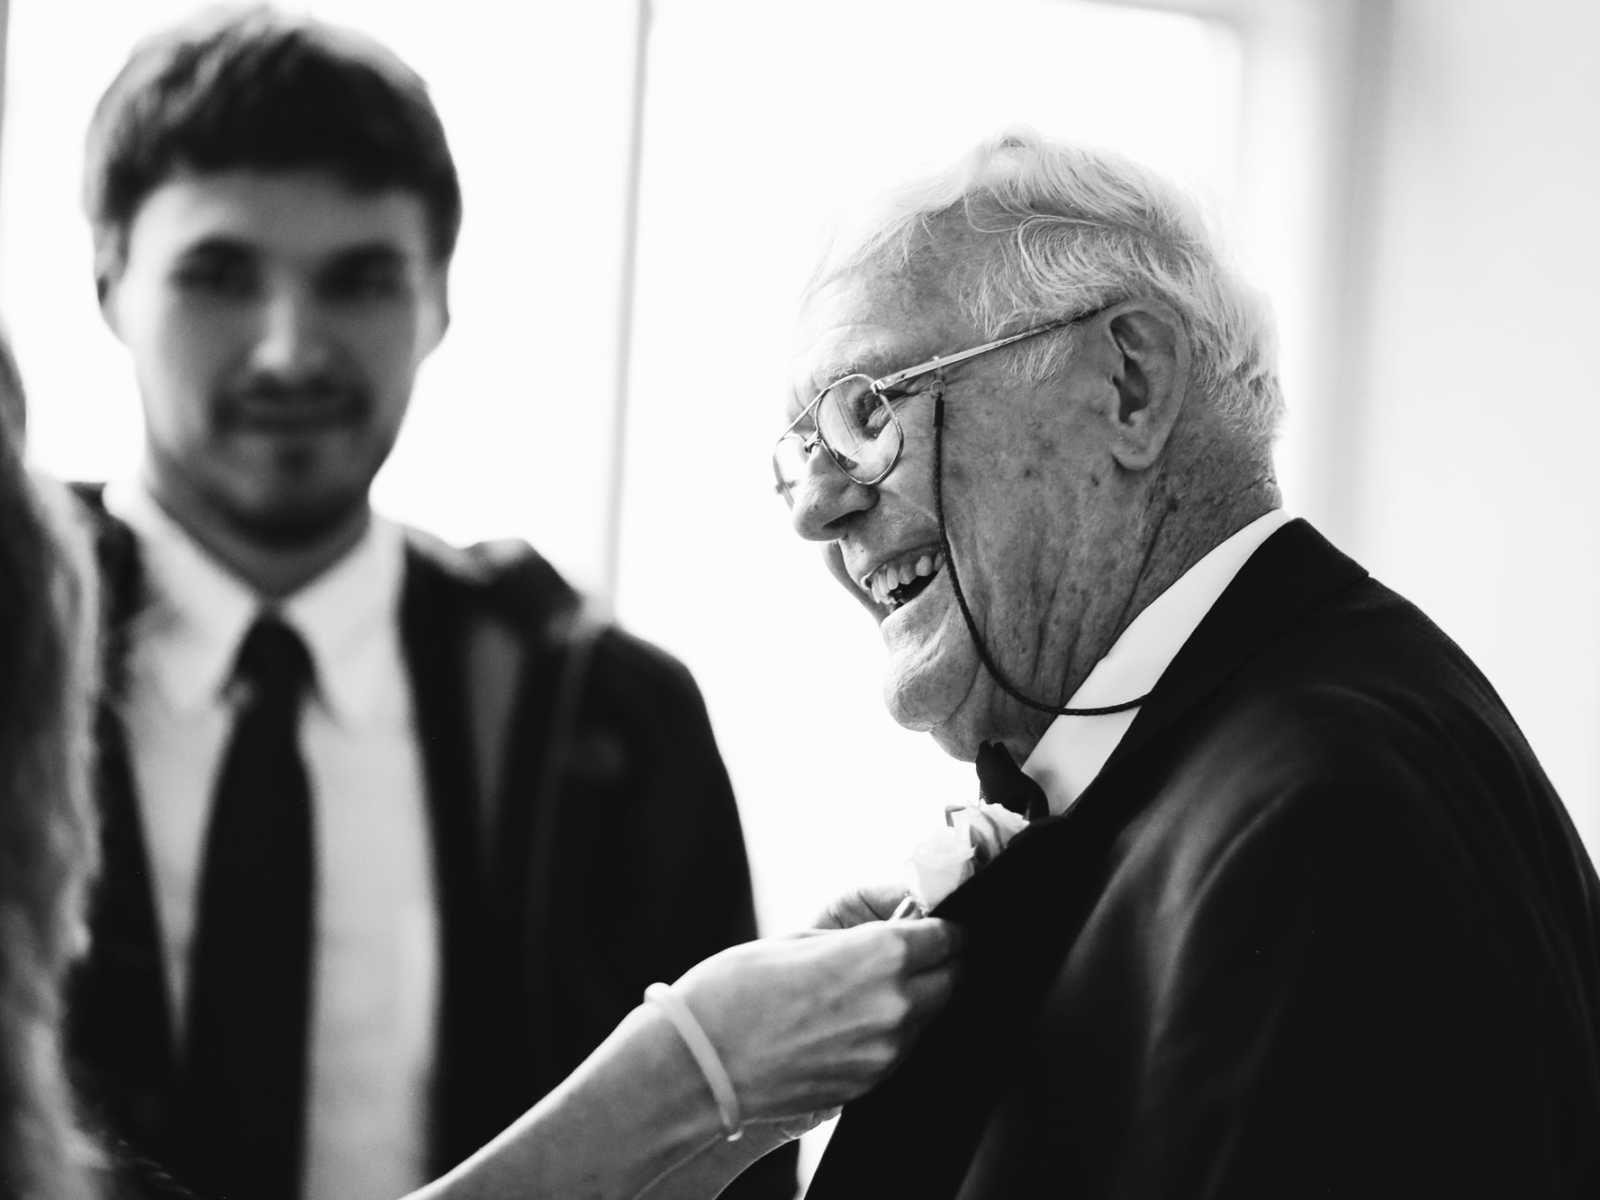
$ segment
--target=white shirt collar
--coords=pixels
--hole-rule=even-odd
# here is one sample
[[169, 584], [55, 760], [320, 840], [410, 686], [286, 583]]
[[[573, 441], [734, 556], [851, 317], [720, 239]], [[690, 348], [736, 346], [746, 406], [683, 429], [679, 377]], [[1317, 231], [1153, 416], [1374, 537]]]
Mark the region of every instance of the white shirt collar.
[[[1292, 518], [1279, 508], [1256, 518], [1209, 551], [1137, 615], [1072, 696], [1067, 706], [1082, 708], [1112, 706], [1148, 694], [1244, 564], [1265, 541]], [[1050, 725], [1022, 768], [1047, 791], [1053, 813], [1065, 809], [1099, 772], [1134, 719], [1134, 710], [1102, 716], [1058, 716]]]
[[[145, 588], [144, 602], [133, 628], [134, 669], [146, 673], [170, 705], [182, 711], [217, 701], [226, 688], [240, 644], [251, 623], [268, 603], [200, 546], [137, 482], [119, 480], [106, 487], [106, 508], [131, 528], [139, 540]], [[317, 696], [338, 723], [354, 725], [386, 713], [401, 699], [388, 694], [383, 667], [397, 652], [397, 618], [404, 562], [403, 533], [398, 525], [375, 514], [358, 543], [322, 574], [277, 605], [282, 617], [305, 639], [315, 670]]]
[[354, 726], [363, 720], [393, 711], [402, 699], [385, 690], [385, 664], [398, 655], [398, 617], [403, 571], [403, 534], [398, 525], [374, 514], [362, 539], [334, 565], [290, 597], [282, 607], [286, 619], [305, 637], [318, 671], [319, 688], [336, 721]]

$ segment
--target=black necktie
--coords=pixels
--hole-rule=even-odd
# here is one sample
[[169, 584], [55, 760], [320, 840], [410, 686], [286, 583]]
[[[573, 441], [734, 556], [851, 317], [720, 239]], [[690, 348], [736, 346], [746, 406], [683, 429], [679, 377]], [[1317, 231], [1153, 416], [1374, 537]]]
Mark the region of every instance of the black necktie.
[[981, 742], [975, 763], [980, 785], [980, 797], [988, 802], [999, 804], [1031, 821], [1049, 814], [1048, 801], [1043, 789], [1019, 768], [1003, 744], [996, 742]]
[[233, 679], [240, 696], [234, 728], [218, 778], [205, 844], [195, 937], [190, 951], [185, 1072], [185, 1153], [191, 1187], [232, 1200], [291, 1200], [300, 1193], [303, 1158], [313, 922], [313, 830], [309, 784], [298, 741], [299, 712], [313, 669], [301, 637], [279, 619], [265, 614], [256, 621], [241, 646]]

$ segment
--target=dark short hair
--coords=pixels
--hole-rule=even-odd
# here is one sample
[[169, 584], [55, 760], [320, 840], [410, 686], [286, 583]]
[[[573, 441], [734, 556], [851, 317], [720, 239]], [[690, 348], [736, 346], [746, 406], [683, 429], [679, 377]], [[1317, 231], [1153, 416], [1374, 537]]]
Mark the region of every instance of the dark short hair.
[[358, 191], [402, 188], [421, 197], [429, 220], [430, 249], [439, 263], [449, 262], [459, 230], [462, 204], [457, 173], [442, 126], [422, 78], [388, 49], [365, 35], [305, 17], [288, 15], [266, 6], [212, 9], [142, 41], [97, 104], [87, 135], [83, 199], [94, 236], [97, 274], [104, 280], [121, 268], [129, 225], [150, 193], [179, 171], [324, 169]]

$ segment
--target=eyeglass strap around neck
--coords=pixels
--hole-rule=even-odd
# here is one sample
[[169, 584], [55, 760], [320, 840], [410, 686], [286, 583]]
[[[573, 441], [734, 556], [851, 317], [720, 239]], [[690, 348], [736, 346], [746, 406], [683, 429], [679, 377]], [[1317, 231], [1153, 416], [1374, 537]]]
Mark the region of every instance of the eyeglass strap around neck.
[[943, 379], [938, 377], [934, 401], [934, 463], [935, 511], [943, 553], [958, 606], [983, 666], [1006, 694], [1029, 708], [1054, 715], [1081, 716], [1109, 715], [1135, 709], [1148, 700], [1150, 693], [1114, 705], [1078, 708], [1052, 705], [1029, 697], [1001, 671], [980, 634], [961, 585], [946, 520], [943, 497], [943, 458], [944, 396]]

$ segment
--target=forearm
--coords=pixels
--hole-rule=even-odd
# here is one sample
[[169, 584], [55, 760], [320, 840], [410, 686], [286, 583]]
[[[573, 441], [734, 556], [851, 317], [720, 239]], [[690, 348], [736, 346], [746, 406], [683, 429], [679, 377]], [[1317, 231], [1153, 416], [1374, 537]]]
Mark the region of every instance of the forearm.
[[780, 1132], [772, 1125], [748, 1126], [743, 1137], [731, 1143], [720, 1135], [689, 1158], [671, 1168], [640, 1195], [639, 1200], [711, 1200], [755, 1162], [791, 1140], [790, 1136]]
[[[649, 1006], [635, 1009], [577, 1070], [492, 1142], [440, 1179], [410, 1195], [409, 1200], [630, 1200], [722, 1138], [717, 1113], [699, 1072], [673, 1027]], [[650, 1195], [664, 1197], [710, 1196], [738, 1171], [717, 1183], [705, 1183], [706, 1191], [651, 1190]], [[723, 1158], [715, 1154], [708, 1159], [714, 1170]]]

